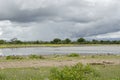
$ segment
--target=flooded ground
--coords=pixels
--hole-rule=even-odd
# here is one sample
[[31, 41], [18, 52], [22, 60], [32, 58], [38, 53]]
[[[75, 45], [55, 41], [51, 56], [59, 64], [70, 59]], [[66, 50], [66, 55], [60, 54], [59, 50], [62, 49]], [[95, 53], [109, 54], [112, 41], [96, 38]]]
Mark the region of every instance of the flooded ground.
[[70, 47], [36, 47], [22, 48], [8, 48], [0, 49], [0, 55], [4, 56], [11, 55], [23, 55], [38, 54], [43, 55], [58, 54], [64, 54], [73, 53], [88, 54], [109, 54], [107, 53], [112, 54], [120, 54], [120, 45], [102, 45], [98, 46], [84, 46]]

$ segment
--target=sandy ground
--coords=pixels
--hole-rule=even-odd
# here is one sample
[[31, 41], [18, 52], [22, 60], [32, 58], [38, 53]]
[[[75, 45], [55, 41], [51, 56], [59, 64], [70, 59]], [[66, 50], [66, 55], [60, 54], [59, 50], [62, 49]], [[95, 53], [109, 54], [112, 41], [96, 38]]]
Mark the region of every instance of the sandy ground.
[[66, 66], [73, 65], [74, 65], [78, 63], [88, 64], [92, 64], [97, 65], [95, 64], [100, 65], [120, 65], [120, 59], [114, 59], [110, 60], [104, 59], [106, 60], [92, 59], [82, 59], [80, 60], [60, 60], [62, 61], [58, 60], [57, 61], [53, 60], [35, 60], [21, 61], [14, 61], [0, 62], [0, 67], [1, 69], [10, 68], [20, 68], [35, 67], [50, 67], [59, 66], [63, 66], [68, 65]]

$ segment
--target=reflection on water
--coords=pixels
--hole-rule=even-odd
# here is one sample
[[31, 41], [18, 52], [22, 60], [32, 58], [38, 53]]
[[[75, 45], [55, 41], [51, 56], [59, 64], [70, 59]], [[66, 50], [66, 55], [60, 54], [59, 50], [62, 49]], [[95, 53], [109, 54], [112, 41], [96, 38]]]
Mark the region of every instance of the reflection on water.
[[72, 47], [38, 47], [24, 48], [10, 48], [0, 49], [0, 55], [6, 56], [9, 55], [22, 55], [37, 54], [45, 55], [54, 54], [63, 54], [72, 53], [76, 53], [91, 54], [109, 54], [107, 53], [116, 54], [120, 54], [120, 46], [118, 45], [113, 45], [115, 46], [111, 45], [113, 46], [107, 45], [103, 45], [105, 46], [86, 46]]
[[0, 56], [3, 56], [3, 53], [1, 49], [0, 52]]

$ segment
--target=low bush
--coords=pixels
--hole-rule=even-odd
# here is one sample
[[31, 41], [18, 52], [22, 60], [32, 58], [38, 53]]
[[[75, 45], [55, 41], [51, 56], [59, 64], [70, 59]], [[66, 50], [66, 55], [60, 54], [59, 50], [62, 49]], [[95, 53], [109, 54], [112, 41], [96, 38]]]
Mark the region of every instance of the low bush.
[[71, 54], [66, 55], [69, 57], [79, 57], [79, 54], [75, 53], [71, 53]]
[[43, 59], [45, 58], [41, 55], [34, 55], [33, 54], [29, 55], [29, 58], [32, 59]]
[[54, 68], [51, 70], [49, 80], [97, 80], [97, 79], [99, 76], [97, 72], [92, 68], [88, 65], [83, 65], [80, 63], [78, 64], [77, 64], [74, 66], [67, 66], [60, 69], [58, 68]]
[[11, 56], [6, 56], [6, 59], [8, 60], [12, 59], [10, 60], [16, 60], [16, 59], [20, 60], [24, 58], [21, 56], [9, 55]]
[[92, 54], [91, 58], [95, 58], [97, 56], [93, 55]]

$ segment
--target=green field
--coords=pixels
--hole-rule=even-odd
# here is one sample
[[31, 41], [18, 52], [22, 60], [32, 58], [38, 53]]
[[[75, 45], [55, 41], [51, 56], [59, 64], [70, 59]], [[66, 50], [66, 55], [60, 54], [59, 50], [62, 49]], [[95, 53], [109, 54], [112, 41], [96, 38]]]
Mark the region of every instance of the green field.
[[[5, 69], [0, 70], [0, 80], [48, 80], [48, 78], [50, 74], [49, 74], [52, 67], [42, 67], [38, 68], [19, 68]], [[97, 80], [120, 80], [120, 65], [114, 65], [112, 66], [105, 66], [107, 67], [99, 66], [92, 66], [95, 70], [99, 72], [100, 76]]]
[[[57, 69], [61, 69], [64, 68], [65, 65], [63, 65], [64, 63], [68, 65], [65, 66], [70, 66], [69, 64], [73, 65], [76, 61], [83, 61], [84, 64], [84, 61], [90, 61], [94, 63], [94, 61], [99, 61], [99, 62], [104, 60], [105, 61], [113, 61], [116, 63], [114, 64], [110, 64], [100, 65], [102, 64], [94, 65], [89, 65], [98, 73], [95, 75], [99, 75], [98, 78], [93, 78], [92, 80], [116, 80], [120, 80], [120, 62], [119, 64], [120, 59], [120, 55], [78, 55], [74, 53], [71, 54], [67, 55], [56, 55], [46, 56], [42, 56], [42, 58], [38, 56], [33, 55], [29, 56], [23, 56], [25, 58], [18, 58], [22, 56], [17, 57], [11, 57], [8, 59], [5, 57], [1, 57], [0, 60], [0, 66], [2, 66], [0, 70], [0, 80], [50, 80], [47, 78], [49, 78], [51, 70], [52, 69], [55, 67], [54, 65], [51, 65], [52, 63], [56, 64], [56, 67]], [[28, 64], [28, 66], [22, 66], [20, 65], [25, 65], [23, 64]], [[11, 65], [8, 67], [4, 67], [9, 64]], [[16, 64], [20, 66], [22, 67], [13, 66], [16, 65]], [[39, 66], [33, 66], [37, 64], [41, 65]], [[86, 80], [86, 79], [81, 79], [82, 80]], [[33, 65], [32, 67], [29, 65]], [[90, 80], [92, 79], [87, 79], [88, 80]], [[61, 64], [62, 63], [62, 65], [58, 65]], [[49, 64], [51, 64], [50, 65], [46, 65]], [[115, 62], [116, 61], [118, 62]], [[33, 64], [30, 64], [31, 63]], [[44, 66], [41, 66], [42, 65]]]

